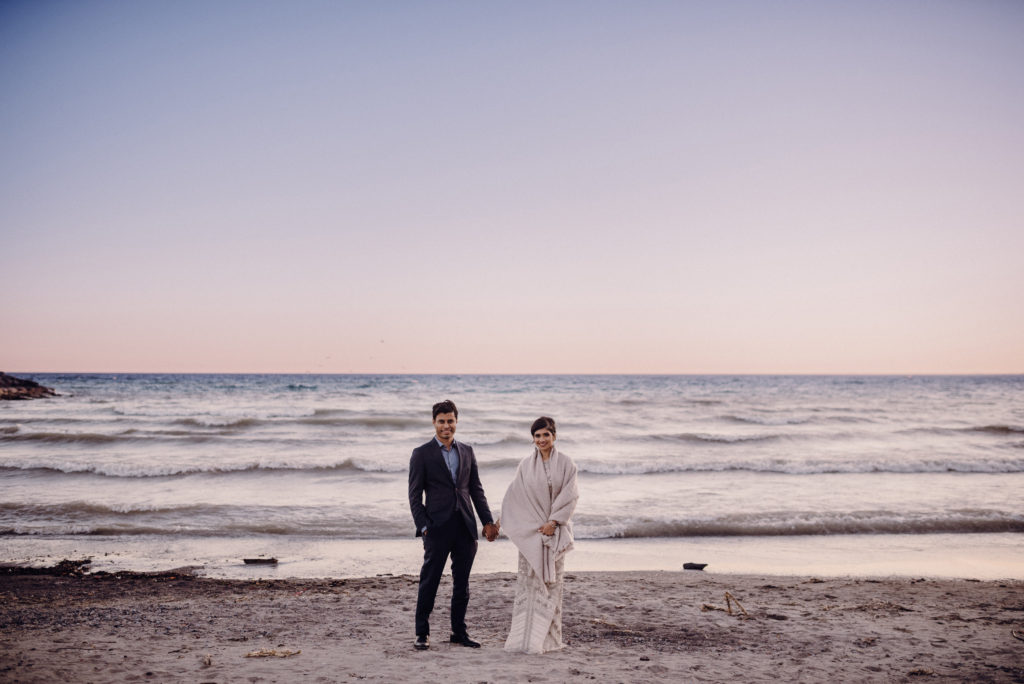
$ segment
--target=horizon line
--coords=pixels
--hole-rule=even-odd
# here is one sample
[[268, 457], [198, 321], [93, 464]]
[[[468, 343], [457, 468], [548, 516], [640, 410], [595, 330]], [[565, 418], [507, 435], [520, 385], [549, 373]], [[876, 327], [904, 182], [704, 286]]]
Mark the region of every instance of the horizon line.
[[359, 371], [229, 371], [225, 372], [215, 371], [65, 371], [0, 371], [10, 375], [217, 375], [273, 375], [370, 376], [560, 376], [640, 376], [673, 377], [716, 376], [728, 377], [745, 376], [797, 376], [818, 377], [841, 376], [878, 377], [920, 377], [1019, 376], [1024, 375], [1024, 371], [1002, 372], [803, 372], [486, 372], [472, 371], [450, 372], [403, 372], [387, 371], [381, 372]]

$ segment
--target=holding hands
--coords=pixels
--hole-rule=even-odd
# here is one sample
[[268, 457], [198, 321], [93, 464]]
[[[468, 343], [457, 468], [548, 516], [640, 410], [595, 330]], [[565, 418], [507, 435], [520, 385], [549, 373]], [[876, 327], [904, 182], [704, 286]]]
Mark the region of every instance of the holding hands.
[[[488, 542], [492, 542], [498, 537], [500, 530], [500, 522], [484, 524], [483, 528], [483, 534]], [[537, 530], [542, 534], [546, 536], [553, 536], [559, 524], [557, 521], [549, 521], [542, 526]]]

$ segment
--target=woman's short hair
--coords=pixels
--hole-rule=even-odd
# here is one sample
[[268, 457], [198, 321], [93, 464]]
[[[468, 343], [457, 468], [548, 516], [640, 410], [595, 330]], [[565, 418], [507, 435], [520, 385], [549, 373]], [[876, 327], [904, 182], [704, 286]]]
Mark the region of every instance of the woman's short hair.
[[533, 422], [530, 429], [531, 437], [539, 430], [546, 428], [554, 435], [556, 434], [556, 427], [554, 419], [544, 416], [542, 416]]

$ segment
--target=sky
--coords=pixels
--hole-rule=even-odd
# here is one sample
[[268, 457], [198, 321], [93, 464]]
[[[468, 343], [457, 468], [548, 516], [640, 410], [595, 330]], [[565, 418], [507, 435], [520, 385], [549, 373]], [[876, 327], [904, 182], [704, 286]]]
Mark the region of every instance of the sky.
[[0, 14], [0, 370], [14, 372], [646, 373], [1022, 373], [1024, 360], [1024, 3], [1014, 0], [549, 2], [89, 1], [3, 0]]

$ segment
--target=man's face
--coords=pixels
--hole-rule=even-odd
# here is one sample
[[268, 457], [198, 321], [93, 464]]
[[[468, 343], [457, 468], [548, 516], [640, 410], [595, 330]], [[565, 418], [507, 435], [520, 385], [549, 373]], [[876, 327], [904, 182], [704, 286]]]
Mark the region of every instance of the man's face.
[[439, 413], [434, 420], [434, 424], [437, 437], [440, 441], [446, 444], [450, 443], [455, 433], [457, 420], [454, 413]]

